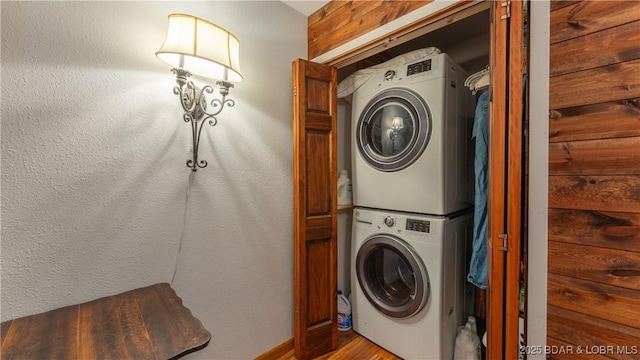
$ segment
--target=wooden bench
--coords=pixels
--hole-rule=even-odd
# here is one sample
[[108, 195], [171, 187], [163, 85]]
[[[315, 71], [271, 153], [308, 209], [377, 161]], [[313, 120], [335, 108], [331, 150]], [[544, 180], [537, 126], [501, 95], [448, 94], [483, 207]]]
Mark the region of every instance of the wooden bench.
[[173, 289], [166, 283], [161, 283], [142, 288], [80, 304], [57, 309], [43, 313], [3, 322], [1, 326], [1, 346], [0, 355], [3, 360], [16, 359], [118, 359], [176, 359], [186, 354], [206, 347], [211, 339], [211, 335], [183, 304]]

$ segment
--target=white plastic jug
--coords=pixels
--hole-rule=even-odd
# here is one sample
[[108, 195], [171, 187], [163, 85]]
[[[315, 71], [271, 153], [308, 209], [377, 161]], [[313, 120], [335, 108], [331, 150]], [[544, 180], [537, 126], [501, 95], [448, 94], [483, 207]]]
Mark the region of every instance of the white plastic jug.
[[465, 326], [469, 331], [475, 346], [478, 353], [478, 359], [482, 358], [481, 357], [481, 339], [477, 331], [477, 322], [475, 317], [473, 316], [468, 316], [468, 318], [467, 322]]
[[473, 316], [468, 316], [467, 324], [469, 324], [470, 325], [472, 330], [472, 334], [477, 335], [477, 322], [475, 317]]
[[352, 183], [348, 175], [347, 170], [341, 170], [337, 182], [338, 187], [337, 191], [338, 205], [352, 205]]
[[472, 339], [472, 335], [469, 331], [470, 329], [465, 326], [459, 328], [458, 334], [455, 340], [454, 356], [454, 360], [479, 360], [478, 353], [477, 353], [475, 344]]
[[467, 322], [465, 326], [465, 328], [468, 332], [472, 342], [473, 343], [474, 359], [481, 360], [481, 340], [475, 329], [476, 325], [474, 317], [473, 322], [474, 323]]
[[338, 331], [346, 331], [352, 329], [352, 319], [351, 306], [348, 299], [343, 295], [341, 290], [338, 290], [338, 296], [337, 300], [338, 306]]

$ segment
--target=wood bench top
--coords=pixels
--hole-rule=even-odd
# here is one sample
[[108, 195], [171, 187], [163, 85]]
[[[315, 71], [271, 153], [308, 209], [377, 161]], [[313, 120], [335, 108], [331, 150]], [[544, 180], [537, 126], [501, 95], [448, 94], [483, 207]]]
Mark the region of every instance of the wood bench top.
[[176, 359], [186, 354], [206, 347], [212, 336], [184, 304], [167, 282], [154, 285], [76, 305], [61, 308], [43, 313], [7, 321], [1, 324], [1, 346], [0, 355], [3, 360], [16, 359], [99, 359]]

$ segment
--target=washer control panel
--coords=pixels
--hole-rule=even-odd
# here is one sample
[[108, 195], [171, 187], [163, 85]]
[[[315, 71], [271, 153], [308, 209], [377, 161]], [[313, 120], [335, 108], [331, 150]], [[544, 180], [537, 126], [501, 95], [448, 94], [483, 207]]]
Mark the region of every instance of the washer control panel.
[[421, 216], [417, 214], [400, 213], [376, 211], [366, 209], [356, 208], [354, 211], [354, 225], [361, 229], [368, 231], [409, 236], [413, 236], [414, 240], [419, 238], [434, 239], [440, 234], [442, 224], [446, 217], [428, 216]]
[[430, 221], [423, 220], [419, 220], [407, 218], [406, 223], [406, 230], [417, 231], [415, 232], [429, 233], [430, 231]]

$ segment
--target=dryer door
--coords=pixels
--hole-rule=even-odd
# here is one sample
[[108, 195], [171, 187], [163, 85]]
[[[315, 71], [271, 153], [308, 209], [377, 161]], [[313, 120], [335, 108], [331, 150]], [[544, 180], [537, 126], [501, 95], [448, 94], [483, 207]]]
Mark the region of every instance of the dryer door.
[[358, 121], [356, 133], [356, 143], [360, 154], [371, 166], [380, 171], [391, 172], [406, 168], [420, 157], [428, 144], [431, 132], [431, 114], [423, 99], [414, 92], [399, 88], [390, 88], [375, 96], [367, 105], [362, 112]]
[[413, 248], [400, 238], [390, 235], [377, 234], [370, 237], [363, 243], [358, 252], [356, 259], [356, 272], [359, 285], [369, 302], [381, 312], [393, 318], [408, 318], [418, 313], [426, 304], [430, 294], [429, 279], [427, 271], [422, 261]]

